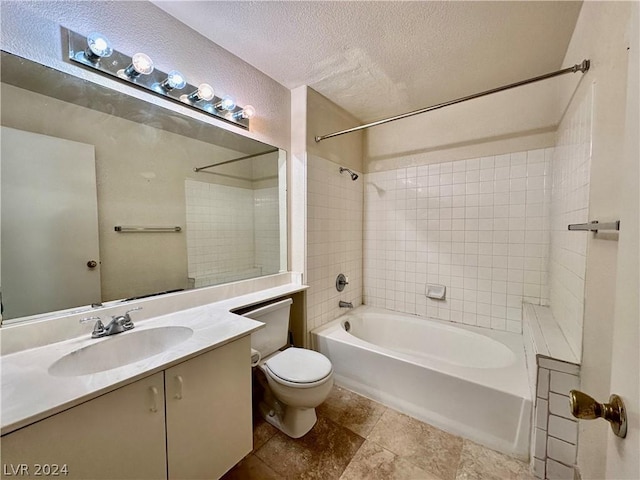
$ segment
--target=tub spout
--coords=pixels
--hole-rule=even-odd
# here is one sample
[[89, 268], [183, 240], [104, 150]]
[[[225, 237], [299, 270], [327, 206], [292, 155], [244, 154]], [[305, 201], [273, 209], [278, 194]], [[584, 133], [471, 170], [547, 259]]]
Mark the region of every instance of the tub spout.
[[354, 308], [352, 302], [339, 301], [339, 307], [342, 308]]

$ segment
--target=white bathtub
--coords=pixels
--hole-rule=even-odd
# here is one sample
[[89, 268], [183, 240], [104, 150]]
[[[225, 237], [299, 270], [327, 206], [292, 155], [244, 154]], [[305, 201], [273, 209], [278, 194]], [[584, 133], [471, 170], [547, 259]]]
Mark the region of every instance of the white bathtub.
[[[521, 335], [472, 327], [418, 317], [366, 306], [362, 306], [311, 333], [316, 349], [330, 358], [334, 368], [336, 383], [442, 429], [522, 459], [528, 459], [532, 405]], [[349, 333], [344, 329], [346, 321], [350, 327]]]

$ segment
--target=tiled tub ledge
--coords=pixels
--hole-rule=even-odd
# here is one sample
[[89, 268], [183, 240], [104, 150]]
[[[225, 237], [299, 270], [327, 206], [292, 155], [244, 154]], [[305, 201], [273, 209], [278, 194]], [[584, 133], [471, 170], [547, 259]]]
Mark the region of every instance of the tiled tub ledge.
[[531, 457], [535, 477], [541, 479], [573, 479], [577, 448], [577, 422], [570, 412], [569, 403], [569, 391], [578, 388], [580, 367], [578, 360], [548, 307], [528, 304], [523, 304], [523, 323], [525, 348], [532, 392], [535, 399], [534, 417], [531, 444]]

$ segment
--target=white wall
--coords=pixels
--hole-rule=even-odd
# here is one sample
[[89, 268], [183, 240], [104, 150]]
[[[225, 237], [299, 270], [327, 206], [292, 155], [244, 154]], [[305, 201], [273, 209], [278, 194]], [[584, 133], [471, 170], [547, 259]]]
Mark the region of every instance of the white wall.
[[[631, 19], [632, 2], [584, 2], [565, 59], [564, 66], [570, 65], [575, 57], [591, 58], [591, 69], [575, 91], [567, 94], [573, 96], [566, 115], [570, 118], [578, 111], [586, 98], [593, 93], [592, 146], [589, 194], [589, 220], [605, 221], [618, 219], [622, 204], [620, 189], [628, 172], [623, 169], [625, 120], [629, 49], [639, 48], [637, 43], [631, 44], [629, 38], [629, 23]], [[601, 401], [608, 399], [610, 394], [613, 342], [613, 319], [615, 314], [616, 280], [618, 253], [617, 234], [587, 234], [587, 246], [581, 378], [581, 390]], [[607, 440], [612, 434], [608, 423], [599, 421], [580, 421], [579, 429], [578, 465], [584, 478], [605, 478]], [[638, 378], [629, 378], [628, 382], [638, 382]], [[638, 108], [637, 104], [628, 104], [629, 108]]]
[[[105, 1], [79, 1], [35, 2], [10, 0], [2, 2], [1, 46], [4, 50], [52, 67], [169, 108], [225, 129], [234, 131], [290, 151], [290, 91], [264, 74], [179, 22], [148, 1], [109, 2]], [[69, 63], [61, 38], [60, 25], [86, 35], [96, 30], [107, 36], [118, 51], [131, 54], [142, 50], [150, 56], [159, 70], [179, 69], [192, 84], [208, 82], [219, 92], [233, 94], [239, 105], [251, 104], [257, 108], [257, 115], [251, 122], [251, 132], [246, 131], [143, 91]]]
[[365, 132], [364, 161], [364, 172], [371, 172], [428, 163], [438, 163], [550, 147], [554, 145], [555, 137], [554, 132], [560, 120], [563, 105], [557, 101], [557, 90], [560, 85], [569, 84], [572, 79], [564, 76], [473, 100], [372, 128]]
[[613, 343], [611, 391], [623, 398], [626, 406], [629, 421], [627, 437], [623, 439], [609, 434], [607, 445], [607, 459], [606, 478], [640, 479], [640, 394], [640, 303], [638, 297], [640, 290], [640, 92], [640, 27], [640, 3], [635, 2], [632, 7], [629, 41], [630, 48], [629, 52], [625, 128], [625, 143], [623, 160], [620, 166], [625, 175], [620, 186], [623, 197], [621, 202], [620, 221], [624, 228], [620, 230], [617, 272], [616, 300]]

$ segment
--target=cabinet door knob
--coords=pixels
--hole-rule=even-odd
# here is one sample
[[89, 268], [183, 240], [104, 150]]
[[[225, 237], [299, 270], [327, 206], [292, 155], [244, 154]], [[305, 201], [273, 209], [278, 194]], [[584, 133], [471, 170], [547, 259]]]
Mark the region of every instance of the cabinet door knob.
[[150, 410], [150, 411], [154, 413], [158, 411], [157, 402], [159, 393], [157, 388], [154, 386], [150, 387], [150, 388], [152, 399]]
[[175, 377], [178, 385], [178, 388], [174, 398], [179, 400], [183, 398], [183, 380], [182, 376], [178, 375]]

